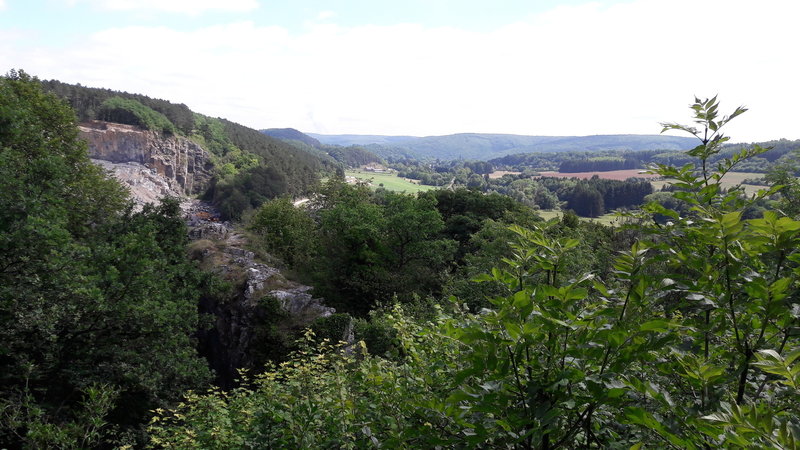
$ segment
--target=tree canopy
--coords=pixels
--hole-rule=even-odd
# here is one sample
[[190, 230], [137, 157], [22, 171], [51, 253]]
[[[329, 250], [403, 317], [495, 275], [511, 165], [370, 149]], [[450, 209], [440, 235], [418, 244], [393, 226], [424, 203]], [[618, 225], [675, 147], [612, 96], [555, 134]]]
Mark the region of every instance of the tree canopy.
[[[120, 431], [134, 432], [152, 408], [165, 405], [183, 390], [203, 385], [209, 375], [206, 365], [197, 355], [191, 337], [199, 324], [196, 301], [205, 278], [185, 259], [186, 232], [176, 200], [134, 212], [123, 188], [89, 160], [84, 141], [79, 140], [73, 111], [54, 95], [43, 93], [37, 80], [22, 72], [12, 72], [0, 79], [0, 343], [0, 446], [23, 444], [33, 447], [95, 445], [109, 421]], [[73, 429], [74, 433], [58, 434], [56, 430]]]

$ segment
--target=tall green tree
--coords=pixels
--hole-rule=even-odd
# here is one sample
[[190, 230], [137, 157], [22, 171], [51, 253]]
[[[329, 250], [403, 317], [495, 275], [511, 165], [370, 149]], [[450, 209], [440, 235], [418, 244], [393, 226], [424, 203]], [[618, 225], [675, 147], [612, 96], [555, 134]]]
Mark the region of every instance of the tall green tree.
[[165, 405], [185, 389], [199, 386], [209, 375], [204, 363], [196, 354], [191, 337], [199, 325], [196, 302], [204, 279], [185, 259], [186, 232], [176, 200], [134, 213], [123, 188], [89, 160], [85, 143], [78, 139], [74, 113], [63, 101], [42, 92], [37, 80], [22, 72], [12, 72], [0, 80], [0, 411], [0, 445], [64, 445], [59, 433], [45, 436], [41, 432], [80, 422], [83, 398], [94, 395], [109, 413], [107, 417], [88, 414], [95, 421], [104, 420], [131, 431], [141, 424], [150, 408]]
[[265, 248], [270, 252], [281, 259], [292, 268], [307, 268], [317, 251], [317, 232], [315, 223], [304, 208], [295, 207], [289, 197], [281, 197], [264, 203], [255, 213], [249, 222], [248, 227], [260, 237]]

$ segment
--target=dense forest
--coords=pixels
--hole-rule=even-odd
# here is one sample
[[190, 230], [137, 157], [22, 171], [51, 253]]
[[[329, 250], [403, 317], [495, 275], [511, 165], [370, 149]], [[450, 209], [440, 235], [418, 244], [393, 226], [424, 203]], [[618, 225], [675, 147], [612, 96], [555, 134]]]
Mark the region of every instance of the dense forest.
[[[787, 159], [767, 176], [768, 186], [754, 197], [719, 185], [723, 174], [759, 159], [778, 161], [759, 145], [731, 149], [721, 131], [745, 109], [721, 117], [716, 99], [695, 100], [692, 119], [709, 133], [683, 156], [692, 163], [678, 166], [655, 162], [655, 172], [673, 181], [670, 189], [657, 193], [644, 181], [530, 179], [506, 175], [490, 191], [489, 166], [461, 162], [468, 181], [485, 184], [406, 195], [349, 183], [331, 171], [325, 184], [314, 185], [324, 161], [308, 151], [279, 143], [230, 122], [192, 114], [191, 129], [172, 121], [170, 109], [136, 96], [110, 95], [103, 99], [67, 103], [24, 72], [10, 72], [0, 83], [0, 448], [151, 448], [796, 448], [800, 434], [800, 220], [800, 186]], [[222, 280], [192, 259], [185, 227], [173, 198], [135, 211], [121, 186], [90, 161], [77, 133], [75, 104], [156, 130], [200, 139], [219, 159], [219, 179], [208, 195], [224, 208], [230, 198], [242, 197], [229, 216], [253, 209], [237, 226], [250, 237], [254, 252], [268, 255], [288, 273], [309, 284], [338, 311], [303, 331], [281, 329], [277, 309], [264, 318], [258, 368], [242, 371], [234, 386], [220, 386], [198, 349], [198, 336], [211, 325], [197, 307], [242, 280]], [[618, 229], [579, 220], [574, 213], [544, 222], [531, 206], [499, 191], [516, 183], [515, 190], [597, 213], [597, 208], [631, 208], [626, 224]], [[295, 208], [291, 196], [310, 192], [311, 201]], [[692, 131], [680, 123], [665, 123], [664, 129]], [[305, 166], [280, 161], [308, 158]], [[256, 301], [275, 305], [268, 295]]]

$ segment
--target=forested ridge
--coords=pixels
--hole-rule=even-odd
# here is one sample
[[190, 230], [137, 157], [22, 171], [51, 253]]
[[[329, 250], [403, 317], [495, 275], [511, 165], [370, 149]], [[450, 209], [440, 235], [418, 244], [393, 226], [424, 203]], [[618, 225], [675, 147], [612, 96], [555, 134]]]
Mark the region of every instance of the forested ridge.
[[[338, 310], [301, 333], [280, 327], [280, 310], [265, 309], [260, 335], [259, 366], [243, 371], [234, 388], [221, 390], [197, 348], [198, 331], [211, 326], [197, 306], [242, 280], [221, 278], [203, 270], [187, 250], [186, 230], [173, 199], [135, 211], [119, 184], [89, 162], [84, 144], [77, 139], [76, 114], [62, 98], [42, 91], [42, 83], [20, 71], [0, 79], [0, 442], [0, 448], [104, 448], [120, 446], [168, 448], [797, 448], [800, 437], [800, 252], [800, 187], [788, 162], [768, 175], [768, 186], [754, 197], [719, 185], [724, 174], [771, 152], [758, 145], [728, 151], [723, 130], [746, 109], [722, 116], [717, 99], [696, 100], [692, 108], [694, 124], [710, 132], [685, 155], [693, 163], [679, 166], [655, 163], [652, 170], [674, 182], [655, 202], [646, 182], [570, 181], [576, 209], [599, 200], [630, 205], [626, 226], [615, 228], [581, 221], [572, 213], [544, 222], [531, 207], [501, 193], [459, 188], [409, 195], [348, 183], [334, 172], [316, 189], [313, 180], [324, 166], [271, 162], [284, 148], [236, 124], [195, 114], [189, 133], [171, 120], [168, 108], [130, 97], [148, 110], [117, 100], [105, 106], [130, 112], [128, 119], [201, 140], [219, 159], [220, 174], [209, 194], [221, 207], [238, 198], [228, 213], [233, 218], [252, 208], [239, 224], [255, 251], [313, 288]], [[468, 162], [473, 182], [487, 183], [490, 167]], [[292, 158], [322, 161], [309, 152], [292, 147]], [[312, 194], [306, 206], [294, 207], [291, 195]], [[679, 123], [664, 123], [664, 130], [697, 131]], [[274, 308], [277, 300], [267, 295], [254, 301]], [[293, 187], [282, 176], [309, 176]], [[555, 196], [544, 180], [542, 199]], [[163, 128], [162, 115], [176, 130]]]
[[[493, 167], [500, 169], [521, 171], [527, 169], [544, 171], [553, 170], [564, 172], [581, 172], [635, 169], [645, 169], [650, 164], [663, 164], [679, 166], [694, 162], [694, 158], [685, 151], [644, 150], [639, 151], [566, 152], [557, 154], [539, 153], [519, 153], [489, 160]], [[781, 139], [772, 141], [744, 144], [725, 144], [717, 154], [710, 156], [708, 163], [717, 164], [745, 149], [755, 146], [770, 148], [770, 152], [752, 157], [736, 166], [738, 171], [764, 173], [787, 164], [796, 168], [797, 153], [800, 148], [800, 140]]]
[[276, 138], [312, 153], [316, 153], [331, 158], [345, 167], [350, 168], [355, 168], [375, 163], [382, 164], [384, 160], [364, 147], [355, 145], [345, 146], [323, 144], [311, 137], [294, 129], [271, 129], [261, 130], [262, 133]]
[[336, 171], [337, 163], [314, 152], [305, 151], [242, 125], [220, 118], [213, 118], [192, 112], [186, 105], [148, 97], [144, 95], [68, 84], [53, 80], [40, 82], [45, 90], [64, 98], [75, 111], [79, 121], [102, 120], [134, 125], [167, 134], [178, 134], [192, 139], [211, 153], [217, 173], [205, 196], [221, 210], [226, 218], [238, 219], [246, 211], [259, 206], [264, 200], [282, 195], [301, 196], [307, 194], [317, 186], [321, 173]]
[[504, 134], [460, 133], [451, 135], [418, 137], [406, 136], [332, 135], [309, 134], [314, 138], [324, 143], [343, 146], [358, 145], [364, 146], [383, 158], [407, 157], [422, 161], [467, 159], [486, 160], [514, 154], [529, 152], [542, 152], [555, 153], [565, 151], [606, 151], [641, 150], [656, 149], [678, 151], [691, 149], [692, 142], [690, 138], [660, 135], [607, 135], [585, 136], [531, 136]]

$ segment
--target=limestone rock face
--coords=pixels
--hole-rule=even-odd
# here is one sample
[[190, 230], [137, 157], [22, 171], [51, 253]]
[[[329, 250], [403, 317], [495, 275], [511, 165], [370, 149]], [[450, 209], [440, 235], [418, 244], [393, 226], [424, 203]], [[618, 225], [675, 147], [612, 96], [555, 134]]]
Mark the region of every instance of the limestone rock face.
[[165, 196], [182, 197], [184, 192], [174, 190], [174, 183], [170, 183], [166, 178], [157, 174], [152, 170], [139, 163], [133, 162], [117, 163], [91, 158], [93, 163], [102, 167], [107, 170], [120, 182], [128, 188], [132, 198], [137, 205], [141, 206], [146, 203], [158, 203], [159, 199]]
[[128, 125], [97, 121], [80, 124], [79, 129], [81, 137], [87, 141], [90, 158], [116, 164], [138, 164], [163, 179], [171, 191], [185, 195], [199, 194], [207, 187], [212, 175], [212, 164], [208, 154], [204, 149], [188, 139], [177, 136], [163, 136], [159, 133]]
[[315, 298], [308, 292], [312, 287], [302, 285], [293, 288], [289, 288], [269, 291], [269, 295], [279, 300], [282, 308], [294, 317], [306, 318], [310, 318], [309, 323], [317, 318], [328, 317], [335, 313], [335, 308], [325, 306], [320, 298]]

